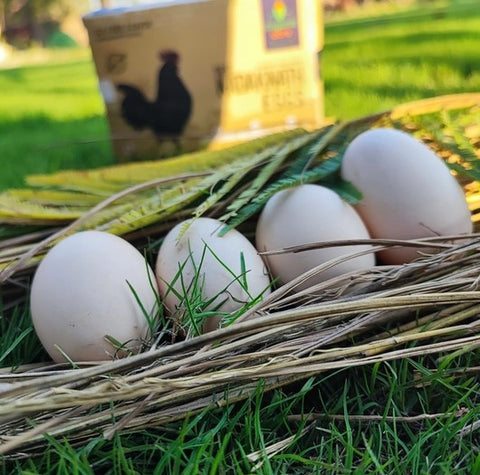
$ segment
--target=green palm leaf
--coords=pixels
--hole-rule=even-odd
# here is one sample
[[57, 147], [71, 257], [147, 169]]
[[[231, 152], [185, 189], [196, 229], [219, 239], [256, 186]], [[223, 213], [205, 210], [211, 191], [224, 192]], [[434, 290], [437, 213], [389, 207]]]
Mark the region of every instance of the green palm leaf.
[[220, 234], [223, 235], [231, 229], [236, 227], [260, 211], [269, 199], [276, 193], [287, 188], [306, 183], [311, 183], [320, 181], [324, 178], [339, 170], [341, 163], [341, 156], [327, 160], [321, 165], [303, 173], [292, 176], [286, 176], [276, 181], [270, 185], [247, 204], [243, 206], [233, 219], [222, 229]]
[[238, 211], [242, 208], [258, 194], [260, 190], [291, 154], [308, 143], [312, 141], [317, 134], [306, 134], [306, 135], [295, 138], [278, 148], [272, 155], [268, 162], [257, 174], [249, 185], [227, 208], [227, 213], [223, 215], [220, 219], [226, 221], [237, 215]]
[[105, 196], [137, 184], [157, 178], [170, 177], [181, 174], [209, 171], [213, 171], [227, 164], [235, 161], [240, 157], [250, 156], [265, 148], [304, 133], [300, 128], [290, 131], [274, 134], [217, 151], [201, 151], [155, 161], [136, 162], [83, 171], [64, 171], [46, 175], [30, 175], [26, 180], [28, 185], [36, 187], [45, 187], [66, 190], [78, 191]]

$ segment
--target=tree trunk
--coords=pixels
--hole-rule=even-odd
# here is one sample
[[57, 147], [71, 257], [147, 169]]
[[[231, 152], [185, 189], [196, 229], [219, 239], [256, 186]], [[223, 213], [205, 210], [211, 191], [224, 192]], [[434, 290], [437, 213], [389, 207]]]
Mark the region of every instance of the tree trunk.
[[5, 8], [4, 1], [0, 1], [0, 43], [5, 39], [4, 37], [4, 33], [6, 24], [5, 13]]

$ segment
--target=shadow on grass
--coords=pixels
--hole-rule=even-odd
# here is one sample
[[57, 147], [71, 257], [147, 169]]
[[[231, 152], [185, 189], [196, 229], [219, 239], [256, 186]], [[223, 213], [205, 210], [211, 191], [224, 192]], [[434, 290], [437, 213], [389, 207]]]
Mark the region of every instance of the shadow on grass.
[[48, 117], [39, 115], [20, 119], [0, 122], [0, 157], [2, 157], [2, 172], [0, 176], [0, 189], [23, 186], [25, 175], [48, 173], [63, 169], [87, 169], [110, 165], [114, 162], [109, 136], [108, 125], [104, 116], [95, 116], [83, 119], [55, 121]]

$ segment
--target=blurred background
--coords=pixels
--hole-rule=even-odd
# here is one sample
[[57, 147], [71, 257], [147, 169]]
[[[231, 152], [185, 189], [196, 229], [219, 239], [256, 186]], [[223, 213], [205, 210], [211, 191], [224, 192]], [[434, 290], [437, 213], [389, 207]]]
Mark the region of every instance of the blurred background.
[[[3, 93], [0, 103], [0, 155], [2, 162], [0, 189], [23, 186], [27, 175], [52, 172], [61, 169], [84, 169], [109, 165], [115, 163], [105, 110], [86, 30], [81, 17], [97, 9], [157, 3], [147, 0], [0, 0], [0, 89]], [[480, 12], [477, 0], [323, 0], [325, 39], [320, 71], [324, 86], [324, 112], [327, 119], [347, 120], [386, 110], [403, 103], [440, 95], [480, 91]]]
[[[39, 47], [57, 47], [88, 46], [88, 36], [81, 18], [86, 13], [103, 8], [113, 8], [162, 3], [157, 0], [31, 0], [1, 0], [0, 5], [0, 61], [4, 63], [9, 60], [14, 52]], [[323, 0], [326, 19], [338, 13], [358, 12], [363, 10], [370, 13], [381, 6], [400, 7], [416, 3], [431, 3], [436, 0]]]

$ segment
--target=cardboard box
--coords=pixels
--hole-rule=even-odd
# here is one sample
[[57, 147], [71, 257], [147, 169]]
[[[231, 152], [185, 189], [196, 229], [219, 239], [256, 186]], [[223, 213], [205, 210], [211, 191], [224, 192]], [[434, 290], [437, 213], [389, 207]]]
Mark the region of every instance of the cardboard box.
[[301, 127], [311, 129], [321, 126], [323, 119], [323, 90], [319, 61], [323, 44], [322, 2], [318, 0], [181, 0], [134, 8], [105, 10], [88, 14], [84, 18], [108, 118], [115, 155], [119, 161], [152, 158], [208, 147], [217, 147], [288, 128]]

